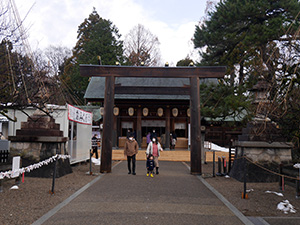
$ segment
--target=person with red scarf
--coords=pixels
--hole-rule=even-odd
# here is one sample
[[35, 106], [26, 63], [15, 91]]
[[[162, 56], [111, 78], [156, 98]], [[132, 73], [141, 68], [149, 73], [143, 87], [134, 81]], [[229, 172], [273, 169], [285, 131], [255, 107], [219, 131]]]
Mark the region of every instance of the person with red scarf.
[[154, 163], [156, 168], [156, 174], [159, 174], [158, 168], [159, 170], [159, 164], [158, 159], [160, 155], [160, 151], [162, 152], [163, 150], [160, 143], [158, 142], [157, 137], [153, 137], [151, 142], [148, 144], [146, 152], [147, 158], [149, 155], [153, 155], [154, 159]]

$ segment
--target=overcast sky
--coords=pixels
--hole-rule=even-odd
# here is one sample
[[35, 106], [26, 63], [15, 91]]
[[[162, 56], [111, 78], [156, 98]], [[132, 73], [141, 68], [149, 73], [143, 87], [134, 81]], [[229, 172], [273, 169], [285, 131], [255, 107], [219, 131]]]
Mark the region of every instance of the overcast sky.
[[198, 55], [193, 48], [191, 40], [195, 31], [195, 27], [203, 16], [206, 5], [206, 0], [189, 0], [185, 1], [179, 0], [52, 0], [48, 1], [42, 0], [15, 0], [21, 19], [23, 19], [29, 10], [29, 13], [25, 20], [24, 24], [29, 33], [29, 42], [33, 51], [38, 48], [43, 49], [51, 45], [56, 45], [65, 46], [71, 48], [75, 47], [78, 27], [91, 13], [94, 6], [100, 16], [105, 19], [109, 19], [119, 30], [123, 37], [135, 26], [140, 23], [157, 36], [161, 44], [160, 47], [163, 63], [168, 61], [171, 66], [175, 66], [178, 61], [184, 58], [189, 54], [194, 60], [198, 60]]

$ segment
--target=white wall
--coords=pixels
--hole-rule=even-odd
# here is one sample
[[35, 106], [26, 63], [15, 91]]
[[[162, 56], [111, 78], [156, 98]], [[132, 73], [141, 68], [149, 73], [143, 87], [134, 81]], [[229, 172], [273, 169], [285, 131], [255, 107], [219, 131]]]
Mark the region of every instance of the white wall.
[[[68, 116], [67, 107], [65, 106], [58, 106], [54, 108], [52, 115], [55, 120], [56, 123], [60, 124], [60, 130], [63, 131], [63, 135], [64, 137], [68, 137]], [[16, 130], [21, 128], [21, 122], [26, 122], [28, 118], [29, 117], [22, 112], [18, 110], [9, 110], [8, 112], [8, 116], [12, 118], [17, 118], [16, 122], [9, 121], [8, 130], [8, 135], [11, 136], [15, 136], [16, 134]], [[29, 115], [33, 115], [33, 113], [37, 110], [32, 108], [31, 108], [23, 110]]]
[[54, 110], [52, 114], [54, 119], [56, 123], [60, 124], [60, 130], [63, 131], [63, 135], [64, 137], [68, 137], [69, 122], [68, 118], [68, 114], [67, 107], [63, 108], [65, 109], [58, 109]]
[[[17, 120], [16, 122], [10, 121], [8, 123], [8, 136], [15, 136], [16, 134], [16, 130], [21, 128], [21, 122], [26, 122], [28, 117], [22, 112], [18, 110], [8, 110], [8, 116], [13, 119], [16, 118]], [[32, 110], [23, 110], [30, 115], [32, 115], [34, 111]]]
[[85, 125], [77, 123], [77, 127], [76, 146], [76, 159], [71, 159], [71, 161], [83, 161], [87, 159], [89, 159], [89, 152], [91, 148], [92, 129], [92, 126], [90, 125]]

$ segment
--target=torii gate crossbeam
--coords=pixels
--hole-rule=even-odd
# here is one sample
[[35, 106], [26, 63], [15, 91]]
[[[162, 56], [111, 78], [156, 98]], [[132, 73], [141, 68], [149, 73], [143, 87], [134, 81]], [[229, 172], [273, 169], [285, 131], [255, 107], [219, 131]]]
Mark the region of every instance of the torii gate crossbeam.
[[[104, 106], [103, 125], [103, 130], [100, 173], [111, 173], [112, 149], [112, 140], [113, 118], [114, 97], [115, 91], [115, 77], [142, 77], [147, 78], [147, 77], [170, 78], [190, 78], [190, 86], [188, 92], [184, 92], [190, 94], [191, 124], [191, 174], [202, 174], [201, 157], [201, 130], [200, 101], [200, 78], [224, 78], [226, 67], [221, 66], [207, 67], [141, 67], [119, 66], [86, 65], [80, 65], [80, 70], [81, 76], [96, 77], [106, 77], [105, 86]], [[143, 91], [143, 89], [139, 89], [139, 93]], [[147, 89], [144, 93], [147, 94]]]

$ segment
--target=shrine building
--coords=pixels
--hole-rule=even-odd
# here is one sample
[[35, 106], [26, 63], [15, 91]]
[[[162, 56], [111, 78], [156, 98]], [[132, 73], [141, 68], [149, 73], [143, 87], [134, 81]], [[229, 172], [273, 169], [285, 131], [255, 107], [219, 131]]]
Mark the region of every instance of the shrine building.
[[[159, 140], [162, 135], [169, 138], [165, 138], [165, 148], [170, 149], [170, 134], [175, 132], [177, 139], [175, 149], [189, 149], [190, 125], [190, 95], [188, 87], [190, 87], [190, 78], [168, 78], [146, 77], [116, 77], [115, 82], [114, 108], [113, 137], [113, 148], [123, 148], [126, 138], [128, 130], [134, 132], [137, 140], [142, 149], [147, 147], [146, 138], [147, 133], [155, 131]], [[84, 97], [88, 102], [101, 102], [100, 114], [103, 111], [104, 100], [105, 92], [105, 77], [91, 77], [89, 84]], [[217, 78], [202, 78], [199, 82], [217, 82]], [[127, 90], [130, 86], [130, 91]]]

